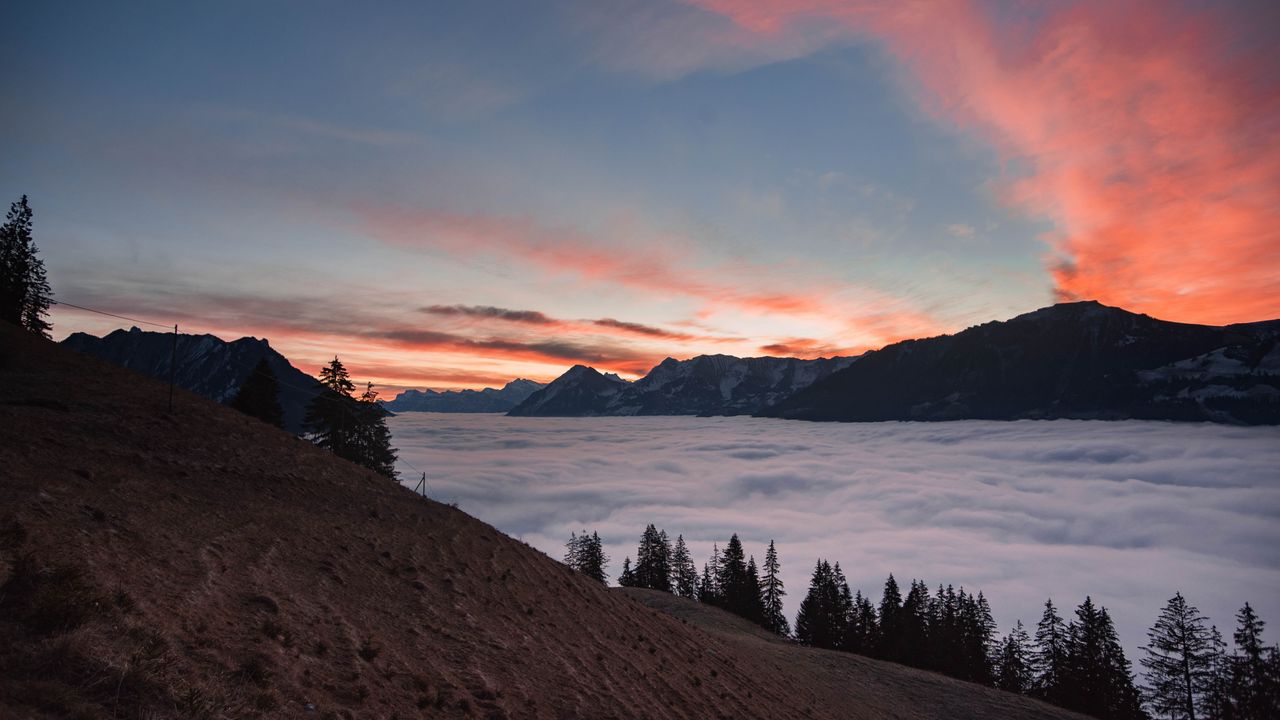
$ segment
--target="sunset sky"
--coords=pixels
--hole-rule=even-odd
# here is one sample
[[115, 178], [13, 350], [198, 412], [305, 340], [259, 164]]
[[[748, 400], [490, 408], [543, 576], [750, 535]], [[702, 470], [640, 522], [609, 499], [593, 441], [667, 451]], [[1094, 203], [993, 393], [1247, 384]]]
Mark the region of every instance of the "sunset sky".
[[[634, 377], [669, 355], [833, 355], [1004, 318], [1064, 299], [1092, 299], [1170, 320], [1218, 324], [1280, 317], [1280, 57], [1280, 5], [1275, 2], [863, 0], [470, 0], [463, 2], [24, 3], [8, 8], [0, 32], [0, 76], [3, 80], [0, 201], [30, 195], [36, 233], [57, 299], [224, 337], [264, 336], [304, 371], [338, 353], [357, 377], [388, 388], [497, 386], [518, 375], [548, 381], [576, 362]], [[55, 336], [120, 328], [120, 321], [56, 307]]]

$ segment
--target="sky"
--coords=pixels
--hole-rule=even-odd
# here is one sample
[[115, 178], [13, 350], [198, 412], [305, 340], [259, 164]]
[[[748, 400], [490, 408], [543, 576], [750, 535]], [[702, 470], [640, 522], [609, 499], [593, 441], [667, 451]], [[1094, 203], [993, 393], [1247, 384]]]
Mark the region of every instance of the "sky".
[[[266, 338], [305, 372], [339, 354], [357, 378], [395, 389], [497, 386], [517, 376], [547, 381], [578, 362], [636, 378], [665, 357], [853, 354], [898, 340], [949, 332], [1064, 300], [1092, 299], [1170, 320], [1218, 324], [1280, 317], [1280, 57], [1268, 46], [1280, 28], [1280, 6], [1268, 2], [940, 0], [580, 0], [348, 3], [232, 2], [27, 3], [8, 9], [0, 43], [0, 199], [30, 195], [36, 234], [58, 300], [193, 331]], [[111, 331], [123, 322], [62, 306], [52, 312], [56, 334]]]
[[570, 533], [585, 529], [601, 534], [615, 580], [625, 557], [634, 559], [639, 538], [648, 523], [685, 538], [698, 568], [735, 533], [759, 564], [771, 539], [776, 542], [786, 587], [785, 612], [792, 622], [818, 558], [840, 563], [852, 587], [878, 600], [890, 572], [905, 590], [912, 578], [986, 594], [1003, 635], [1020, 619], [1032, 631], [1050, 597], [1066, 619], [1087, 595], [1111, 612], [1130, 660], [1136, 663], [1148, 629], [1167, 600], [1179, 591], [1230, 639], [1236, 611], [1248, 601], [1268, 624], [1267, 643], [1274, 643], [1280, 622], [1280, 506], [1280, 428], [1142, 422], [1054, 421], [915, 423], [809, 423], [757, 418], [512, 418], [490, 415], [405, 413], [390, 419], [407, 485], [413, 485], [418, 467], [429, 471], [429, 493], [560, 559]]

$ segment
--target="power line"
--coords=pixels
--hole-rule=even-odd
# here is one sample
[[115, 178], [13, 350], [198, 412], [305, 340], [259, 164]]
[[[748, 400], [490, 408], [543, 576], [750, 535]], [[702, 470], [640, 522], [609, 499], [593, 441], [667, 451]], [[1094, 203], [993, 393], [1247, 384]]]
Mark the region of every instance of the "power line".
[[142, 324], [165, 328], [166, 330], [174, 327], [173, 325], [163, 324], [115, 314], [95, 309], [77, 305], [63, 301], [50, 299], [50, 303], [56, 305], [60, 305], [119, 319]]

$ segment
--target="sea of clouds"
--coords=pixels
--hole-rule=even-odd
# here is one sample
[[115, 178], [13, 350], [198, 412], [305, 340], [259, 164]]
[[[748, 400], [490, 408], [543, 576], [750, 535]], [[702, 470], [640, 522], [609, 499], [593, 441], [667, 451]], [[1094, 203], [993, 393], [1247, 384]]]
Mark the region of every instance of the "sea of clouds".
[[1229, 643], [1234, 613], [1247, 599], [1272, 625], [1266, 639], [1280, 641], [1280, 430], [1199, 424], [1061, 421], [834, 424], [747, 418], [512, 418], [496, 415], [405, 413], [390, 419], [407, 485], [419, 477], [408, 464], [426, 471], [432, 494], [559, 559], [570, 531], [595, 530], [604, 538], [614, 577], [648, 522], [685, 537], [700, 569], [713, 547], [736, 532], [759, 562], [770, 539], [776, 540], [788, 591], [787, 614], [793, 618], [817, 558], [840, 562], [852, 586], [878, 600], [886, 577], [892, 571], [904, 590], [912, 577], [987, 593], [1003, 634], [1017, 618], [1033, 628], [1049, 596], [1066, 616], [1088, 594], [1111, 611], [1134, 664], [1147, 629], [1166, 600], [1178, 589], [1218, 625]]

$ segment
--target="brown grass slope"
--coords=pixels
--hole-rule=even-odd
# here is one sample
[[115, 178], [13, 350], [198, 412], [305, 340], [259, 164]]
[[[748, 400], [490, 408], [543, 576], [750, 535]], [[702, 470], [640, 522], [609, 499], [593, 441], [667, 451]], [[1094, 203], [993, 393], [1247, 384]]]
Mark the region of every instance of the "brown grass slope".
[[166, 386], [0, 325], [0, 717], [370, 717], [591, 718], [836, 717], [1068, 717], [1040, 705], [965, 684], [849, 656], [807, 650], [679, 618], [576, 575], [544, 555], [453, 508], [430, 502], [291, 436], [181, 390], [171, 414], [165, 408]]

